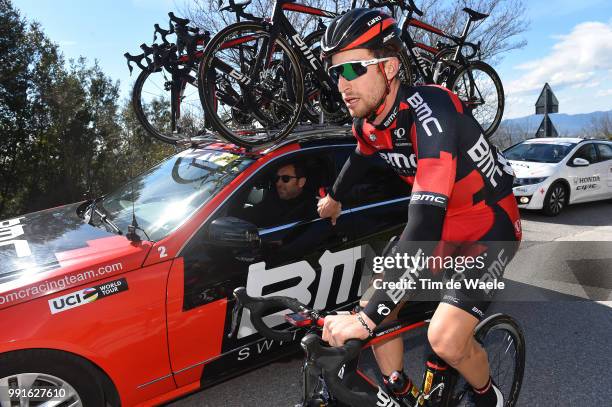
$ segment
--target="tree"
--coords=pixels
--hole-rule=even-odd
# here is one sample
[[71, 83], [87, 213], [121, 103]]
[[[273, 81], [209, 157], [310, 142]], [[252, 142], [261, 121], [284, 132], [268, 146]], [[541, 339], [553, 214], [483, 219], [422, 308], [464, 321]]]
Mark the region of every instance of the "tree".
[[601, 138], [612, 140], [612, 112], [608, 112], [600, 116], [592, 119], [588, 127], [585, 129], [584, 134], [586, 137]]
[[82, 200], [86, 196], [95, 197], [111, 190], [175, 150], [170, 147], [154, 142], [145, 136], [128, 103], [119, 104], [119, 83], [106, 76], [96, 62], [90, 66], [84, 58], [66, 63], [56, 44], [48, 39], [37, 24], [27, 24], [8, 0], [0, 0], [0, 135], [0, 218]]

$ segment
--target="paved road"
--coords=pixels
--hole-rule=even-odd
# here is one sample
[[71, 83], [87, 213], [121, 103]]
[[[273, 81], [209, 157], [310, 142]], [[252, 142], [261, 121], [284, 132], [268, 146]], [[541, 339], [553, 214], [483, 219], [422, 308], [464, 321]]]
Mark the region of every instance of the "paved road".
[[[610, 367], [612, 363], [612, 295], [612, 202], [599, 202], [569, 207], [560, 216], [553, 218], [530, 212], [523, 212], [524, 244], [506, 272], [507, 288], [501, 297], [522, 299], [519, 301], [501, 301], [491, 306], [490, 311], [507, 313], [519, 320], [525, 332], [527, 347], [527, 362], [519, 406], [609, 406], [611, 402]], [[299, 354], [192, 395], [168, 405], [174, 407], [217, 406], [291, 406], [298, 401], [301, 383], [300, 373], [301, 359]], [[422, 374], [424, 344], [421, 330], [406, 338], [408, 353], [406, 369], [418, 383]]]

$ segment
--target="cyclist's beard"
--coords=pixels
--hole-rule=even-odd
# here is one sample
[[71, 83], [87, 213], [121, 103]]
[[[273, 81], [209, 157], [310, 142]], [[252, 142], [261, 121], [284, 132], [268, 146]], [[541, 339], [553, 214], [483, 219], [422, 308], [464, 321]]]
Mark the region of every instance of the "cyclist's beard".
[[347, 98], [354, 97], [359, 98], [358, 102], [353, 106], [347, 105], [349, 112], [353, 118], [364, 118], [369, 116], [373, 110], [377, 108], [383, 95], [385, 94], [386, 89], [383, 78], [379, 76], [375, 80], [375, 82], [370, 86], [366, 86], [364, 90], [357, 92], [359, 93], [352, 92], [345, 95], [343, 93], [343, 98]]

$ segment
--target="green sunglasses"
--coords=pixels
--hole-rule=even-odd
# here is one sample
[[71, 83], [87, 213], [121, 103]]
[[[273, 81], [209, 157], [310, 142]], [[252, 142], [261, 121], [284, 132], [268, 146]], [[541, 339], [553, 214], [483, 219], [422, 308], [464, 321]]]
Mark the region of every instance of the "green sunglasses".
[[328, 73], [334, 81], [338, 81], [340, 76], [341, 76], [348, 81], [351, 81], [365, 74], [368, 66], [389, 60], [390, 58], [379, 58], [375, 59], [356, 61], [350, 61], [335, 65], [331, 66], [328, 70]]

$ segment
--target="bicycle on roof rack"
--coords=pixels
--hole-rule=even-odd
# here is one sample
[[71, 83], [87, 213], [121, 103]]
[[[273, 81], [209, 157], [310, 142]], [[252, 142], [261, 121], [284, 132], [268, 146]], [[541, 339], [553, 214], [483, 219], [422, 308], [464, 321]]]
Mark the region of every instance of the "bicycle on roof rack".
[[[155, 23], [154, 42], [151, 46], [141, 44], [142, 54], [134, 56], [128, 53], [124, 54], [127, 60], [130, 71], [132, 73], [132, 62], [142, 69], [135, 82], [132, 94], [132, 105], [137, 119], [148, 134], [162, 141], [173, 144], [182, 139], [194, 137], [201, 134], [208, 125], [206, 121], [207, 114], [203, 111], [197, 95], [197, 63], [201, 57], [204, 44], [210, 39], [210, 33], [188, 25], [190, 20], [177, 17], [170, 11], [169, 16], [169, 29], [163, 29]], [[174, 34], [177, 42], [171, 43], [167, 38]], [[162, 43], [155, 43], [159, 34]]]
[[[291, 312], [284, 319], [293, 327], [307, 332], [300, 342], [304, 352], [302, 402], [296, 406], [307, 407], [347, 406], [360, 407], [373, 406], [398, 407], [404, 404], [359, 369], [359, 354], [373, 344], [400, 335], [405, 332], [425, 326], [432, 314], [417, 307], [400, 312], [398, 321], [377, 328], [373, 338], [365, 341], [353, 339], [341, 347], [330, 347], [323, 342], [320, 336], [325, 317], [334, 314], [313, 310], [293, 298], [276, 296], [266, 297], [250, 297], [243, 286], [234, 290], [235, 303], [233, 313], [231, 336], [235, 334], [243, 308], [249, 309], [251, 322], [257, 331], [266, 338], [281, 341], [291, 341], [295, 334], [293, 330], [281, 330], [268, 327], [263, 320], [266, 315], [288, 308]], [[505, 407], [516, 405], [522, 382], [525, 363], [525, 341], [519, 325], [508, 315], [494, 314], [481, 321], [475, 329], [474, 336], [487, 351], [490, 361], [491, 375], [504, 395]], [[423, 378], [423, 384], [418, 394], [415, 406], [439, 407], [466, 406], [469, 386], [460, 376], [458, 372], [433, 355]]]
[[[472, 24], [489, 16], [466, 7], [462, 10], [469, 16], [459, 37], [416, 19], [413, 15], [423, 16], [423, 12], [415, 5], [413, 0], [365, 0], [372, 7], [387, 7], [395, 17], [397, 9], [406, 13], [399, 22], [402, 32], [402, 39], [407, 49], [411, 63], [411, 83], [439, 84], [446, 87], [457, 94], [469, 109], [482, 128], [485, 137], [490, 137], [500, 124], [504, 109], [504, 90], [500, 79], [494, 68], [480, 60], [481, 42], [475, 44], [467, 41]], [[410, 26], [422, 29], [450, 40], [452, 44], [439, 41], [434, 47], [414, 40], [409, 30]]]
[[[305, 38], [301, 37], [283, 13], [289, 11], [330, 18], [337, 17], [336, 13], [296, 3], [292, 0], [277, 0], [269, 18], [258, 21], [242, 21], [228, 26], [215, 35], [207, 45], [199, 69], [199, 87], [201, 101], [213, 126], [223, 138], [240, 145], [254, 146], [277, 141], [287, 136], [303, 117], [312, 122], [323, 116], [324, 121], [339, 124], [349, 122], [348, 113], [334, 82], [325, 70], [317, 55], [317, 43], [324, 32], [324, 25]], [[251, 0], [239, 3], [230, 0], [230, 5], [245, 7]]]

